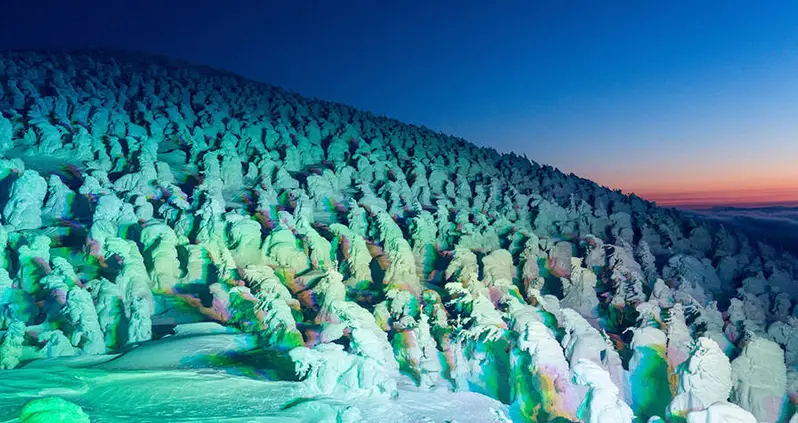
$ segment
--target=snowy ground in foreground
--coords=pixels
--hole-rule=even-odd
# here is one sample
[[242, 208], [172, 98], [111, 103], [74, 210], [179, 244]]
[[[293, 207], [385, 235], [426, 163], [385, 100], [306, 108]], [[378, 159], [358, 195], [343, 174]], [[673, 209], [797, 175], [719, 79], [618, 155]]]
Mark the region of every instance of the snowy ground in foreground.
[[332, 421], [393, 422], [501, 422], [499, 414], [508, 415], [507, 405], [475, 393], [419, 392], [402, 388], [397, 399], [375, 398], [306, 397], [302, 383], [270, 381], [253, 362], [247, 363], [245, 351], [252, 349], [253, 342], [250, 336], [209, 324], [187, 325], [187, 331], [159, 340], [146, 343], [122, 355], [88, 356], [33, 361], [20, 369], [4, 372], [0, 388], [0, 422], [15, 422], [24, 404], [32, 399], [49, 396], [58, 396], [81, 406], [91, 417], [93, 422], [127, 422], [134, 418], [138, 422], [321, 422]]

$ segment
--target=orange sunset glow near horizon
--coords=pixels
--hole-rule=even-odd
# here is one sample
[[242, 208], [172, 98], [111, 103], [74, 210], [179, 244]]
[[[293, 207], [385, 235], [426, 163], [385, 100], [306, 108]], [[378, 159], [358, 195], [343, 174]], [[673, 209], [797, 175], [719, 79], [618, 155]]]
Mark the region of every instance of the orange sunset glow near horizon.
[[[760, 143], [758, 148], [745, 148], [747, 144], [757, 145], [755, 131], [751, 131], [752, 135], [738, 138], [732, 143], [723, 144], [716, 138], [708, 137], [706, 142], [694, 145], [671, 143], [681, 148], [667, 148], [668, 144], [652, 145], [632, 150], [615, 149], [602, 154], [623, 158], [621, 162], [600, 160], [585, 163], [574, 159], [564, 160], [560, 169], [566, 172], [572, 171], [578, 175], [613, 189], [619, 189], [626, 194], [633, 194], [650, 201], [655, 201], [659, 206], [694, 209], [702, 209], [716, 207], [742, 207], [746, 208], [779, 206], [798, 207], [798, 128], [784, 128], [781, 137], [768, 137], [768, 143]], [[581, 167], [583, 171], [573, 170]]]
[[633, 180], [624, 184], [612, 184], [611, 188], [620, 189], [625, 193], [629, 194], [633, 193], [642, 198], [656, 202], [659, 206], [696, 209], [700, 208], [723, 207], [743, 207], [798, 206], [798, 175], [787, 175], [781, 178], [754, 180], [743, 178], [730, 177], [724, 181], [704, 181], [700, 179], [688, 180], [683, 177], [657, 183], [644, 183]]
[[666, 207], [693, 208], [728, 207], [756, 207], [779, 206], [798, 206], [798, 187], [793, 188], [775, 189], [724, 190], [712, 191], [657, 192], [648, 193], [643, 191], [634, 194], [651, 201], [655, 201], [658, 205]]

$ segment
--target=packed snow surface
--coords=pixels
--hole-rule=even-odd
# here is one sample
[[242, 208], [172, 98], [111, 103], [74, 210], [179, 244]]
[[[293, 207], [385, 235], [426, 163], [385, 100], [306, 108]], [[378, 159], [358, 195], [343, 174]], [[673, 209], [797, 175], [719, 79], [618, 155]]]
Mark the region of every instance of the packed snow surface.
[[253, 347], [239, 340], [249, 336], [239, 333], [232, 333], [213, 323], [204, 327], [176, 327], [181, 334], [146, 343], [123, 354], [61, 358], [36, 361], [21, 369], [3, 373], [4, 378], [0, 388], [0, 421], [13, 420], [28, 401], [35, 398], [56, 396], [78, 405], [96, 422], [124, 422], [134, 418], [143, 422], [217, 421], [222, 422], [318, 422], [324, 421], [403, 422], [444, 421], [454, 414], [457, 422], [500, 422], [497, 416], [506, 415], [508, 407], [497, 400], [469, 392], [421, 392], [410, 386], [393, 399], [382, 397], [351, 399], [314, 395], [297, 382], [276, 381], [258, 374], [259, 368], [252, 365], [258, 361]]

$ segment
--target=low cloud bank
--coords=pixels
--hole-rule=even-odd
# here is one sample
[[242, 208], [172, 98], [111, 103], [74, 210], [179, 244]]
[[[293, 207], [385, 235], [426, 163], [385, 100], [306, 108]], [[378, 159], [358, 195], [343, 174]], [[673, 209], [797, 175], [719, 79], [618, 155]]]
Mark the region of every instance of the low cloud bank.
[[751, 237], [767, 240], [771, 243], [798, 252], [798, 207], [780, 207], [743, 208], [727, 207], [702, 210], [691, 210], [690, 212], [715, 220], [729, 227], [735, 227], [747, 232]]

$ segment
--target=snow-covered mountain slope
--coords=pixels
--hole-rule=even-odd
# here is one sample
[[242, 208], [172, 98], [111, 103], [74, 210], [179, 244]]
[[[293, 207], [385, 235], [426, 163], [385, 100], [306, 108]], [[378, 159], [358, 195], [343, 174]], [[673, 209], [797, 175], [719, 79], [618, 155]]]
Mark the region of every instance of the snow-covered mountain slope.
[[[0, 364], [3, 386], [0, 417], [32, 422], [67, 414], [75, 421], [123, 421], [133, 414], [160, 421], [469, 421], [580, 421], [595, 422], [668, 421], [719, 422], [730, 415], [743, 421], [780, 422], [789, 419], [798, 390], [798, 312], [795, 307], [798, 261], [794, 256], [719, 225], [616, 192], [513, 154], [502, 155], [459, 139], [341, 105], [309, 99], [230, 74], [157, 57], [94, 51], [67, 53], [11, 52], [0, 54], [0, 261]], [[207, 332], [213, 321], [230, 329]]]

